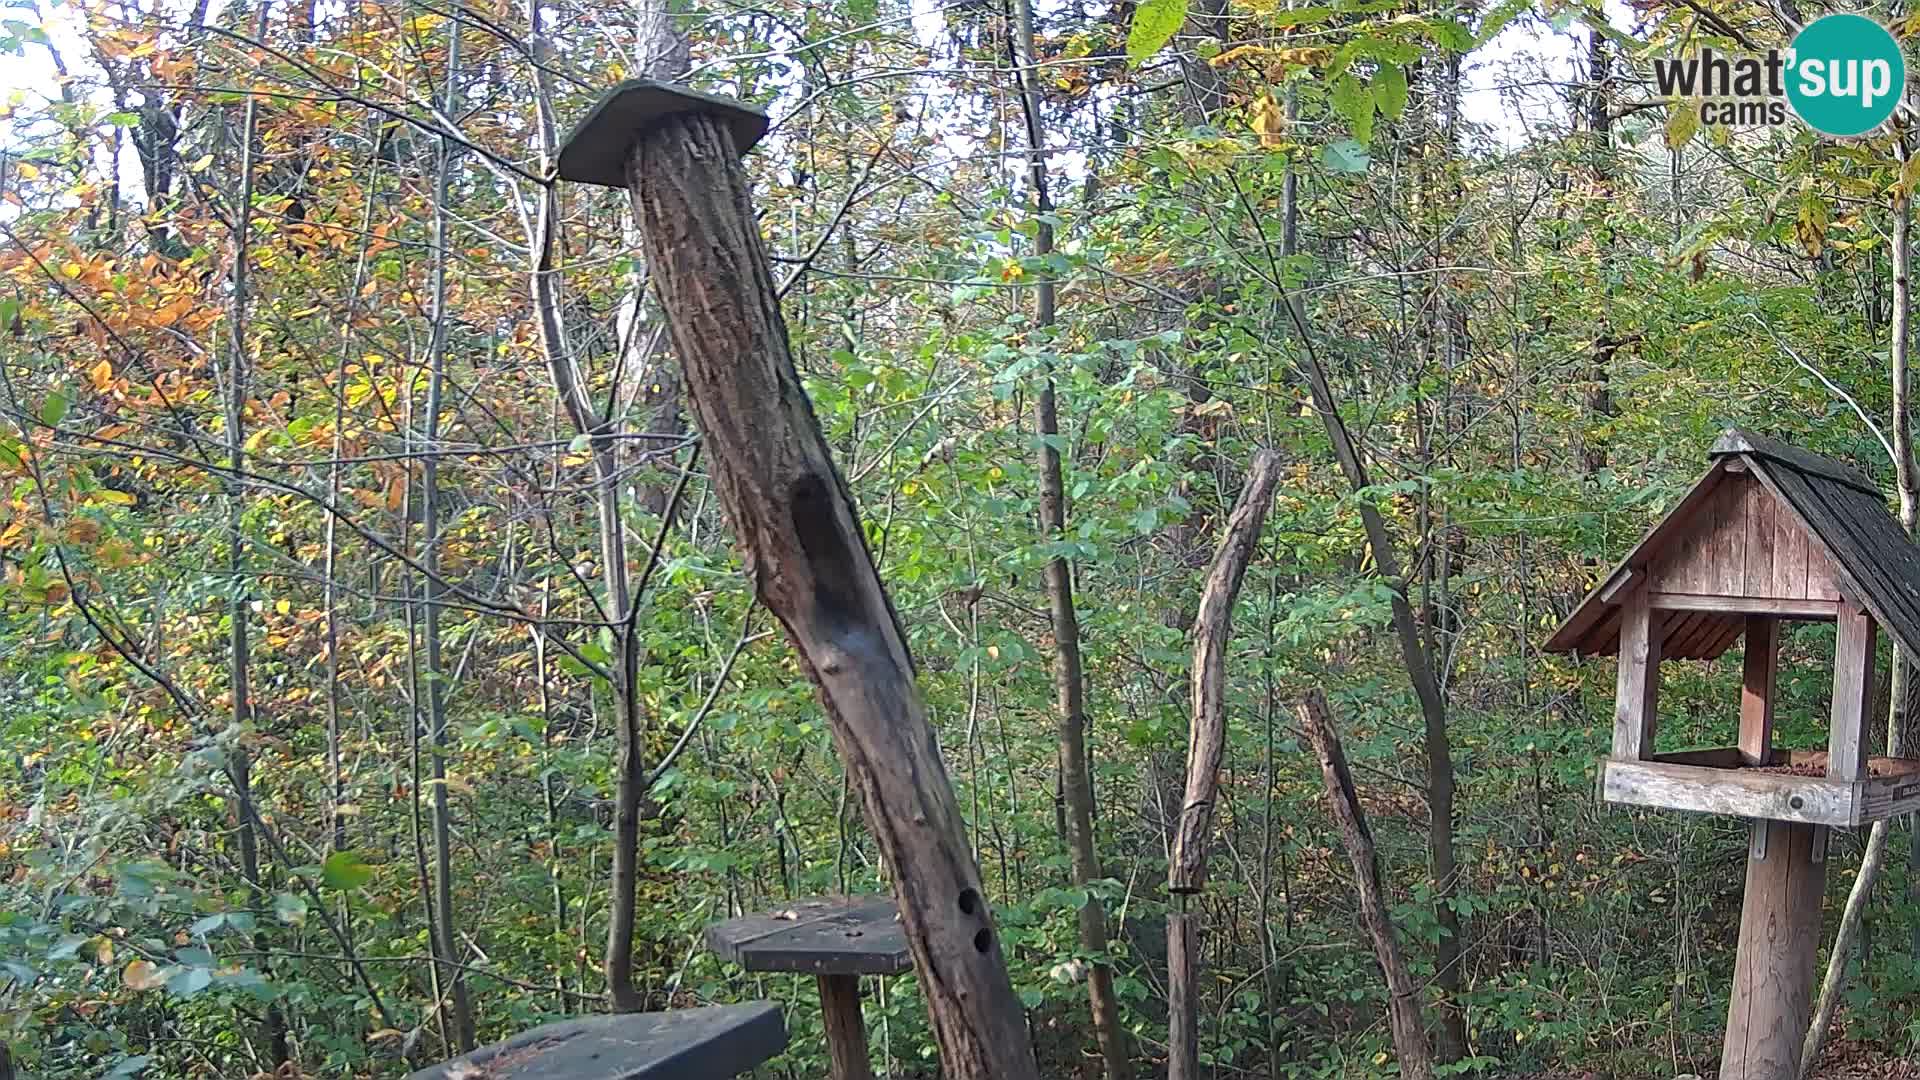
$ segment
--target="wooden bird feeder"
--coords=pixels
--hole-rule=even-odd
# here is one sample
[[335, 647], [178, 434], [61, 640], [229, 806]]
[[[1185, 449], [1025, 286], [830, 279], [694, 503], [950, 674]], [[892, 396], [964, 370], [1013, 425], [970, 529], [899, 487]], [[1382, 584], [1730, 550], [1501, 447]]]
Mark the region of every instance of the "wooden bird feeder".
[[[1823, 894], [1827, 828], [1856, 826], [1920, 809], [1920, 760], [1868, 757], [1867, 722], [1874, 682], [1876, 633], [1884, 629], [1913, 657], [1920, 642], [1920, 556], [1870, 482], [1847, 465], [1735, 428], [1714, 444], [1709, 471], [1573, 612], [1545, 646], [1551, 652], [1620, 657], [1611, 752], [1601, 763], [1600, 793], [1606, 802], [1737, 816], [1752, 819], [1746, 890], [1721, 1080], [1792, 1079], [1809, 1017]], [[1745, 639], [1743, 686], [1734, 746], [1656, 753], [1661, 660], [1715, 658]], [[1778, 750], [1772, 743], [1780, 626], [1789, 621], [1833, 621], [1837, 628], [1829, 731], [1826, 750]]]

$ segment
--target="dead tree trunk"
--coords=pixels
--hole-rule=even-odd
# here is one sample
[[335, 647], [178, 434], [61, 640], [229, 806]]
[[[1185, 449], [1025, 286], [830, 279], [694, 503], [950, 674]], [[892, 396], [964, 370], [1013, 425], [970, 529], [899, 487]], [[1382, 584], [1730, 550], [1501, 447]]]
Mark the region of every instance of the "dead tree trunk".
[[1204, 889], [1212, 813], [1218, 786], [1218, 773], [1226, 741], [1226, 651], [1233, 607], [1271, 505], [1279, 468], [1278, 456], [1266, 449], [1256, 454], [1246, 484], [1232, 512], [1208, 573], [1193, 628], [1192, 711], [1185, 794], [1170, 857], [1169, 891], [1179, 897], [1177, 909], [1168, 915], [1169, 1004], [1169, 1080], [1195, 1080], [1198, 1076], [1198, 980], [1201, 918], [1186, 911], [1184, 896]]
[[1413, 980], [1397, 943], [1396, 932], [1383, 897], [1372, 839], [1323, 696], [1314, 690], [1296, 706], [1300, 723], [1318, 758], [1331, 809], [1353, 869], [1361, 914], [1387, 985], [1390, 1028], [1400, 1066], [1400, 1075], [1408, 1080], [1431, 1080], [1434, 1074], [1417, 984]]
[[817, 689], [848, 775], [862, 796], [866, 820], [894, 877], [894, 890], [940, 1051], [943, 1075], [958, 1080], [1038, 1080], [1031, 1046], [952, 789], [917, 687], [904, 633], [874, 565], [851, 495], [836, 468], [794, 366], [767, 259], [730, 129], [713, 113], [681, 113], [660, 119], [632, 145], [626, 171], [636, 218], [718, 493], [761, 602], [779, 618]]

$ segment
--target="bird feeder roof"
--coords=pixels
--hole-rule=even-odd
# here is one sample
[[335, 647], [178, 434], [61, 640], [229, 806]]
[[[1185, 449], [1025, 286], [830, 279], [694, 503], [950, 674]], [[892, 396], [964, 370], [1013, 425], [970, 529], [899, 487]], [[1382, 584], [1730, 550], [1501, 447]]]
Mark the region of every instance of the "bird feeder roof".
[[1607, 655], [1618, 653], [1623, 598], [1629, 589], [1645, 587], [1675, 609], [1665, 631], [1665, 658], [1717, 658], [1740, 639], [1749, 613], [1818, 620], [1847, 602], [1863, 607], [1912, 656], [1920, 642], [1920, 551], [1889, 512], [1883, 493], [1854, 468], [1785, 443], [1738, 429], [1728, 429], [1709, 452], [1713, 464], [1703, 477], [1588, 595], [1545, 644], [1548, 652]]

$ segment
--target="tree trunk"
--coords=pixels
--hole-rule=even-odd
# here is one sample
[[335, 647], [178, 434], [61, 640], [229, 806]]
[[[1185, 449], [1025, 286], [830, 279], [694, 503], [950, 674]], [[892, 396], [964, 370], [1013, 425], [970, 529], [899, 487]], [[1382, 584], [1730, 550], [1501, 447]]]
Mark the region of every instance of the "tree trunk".
[[1331, 809], [1354, 873], [1361, 919], [1367, 930], [1387, 986], [1390, 1029], [1400, 1066], [1400, 1075], [1408, 1080], [1431, 1080], [1434, 1075], [1417, 985], [1413, 980], [1402, 955], [1380, 883], [1375, 849], [1324, 697], [1316, 689], [1297, 705], [1297, 716], [1318, 757]]
[[[250, 591], [244, 535], [245, 488], [240, 478], [246, 468], [246, 415], [251, 375], [246, 341], [249, 295], [250, 234], [258, 99], [250, 95], [245, 106], [241, 141], [240, 186], [234, 211], [225, 421], [226, 450], [231, 478], [227, 489], [229, 664], [232, 727], [240, 733], [253, 725], [250, 660]], [[265, 900], [268, 891], [262, 877], [257, 832], [252, 816], [240, 813], [237, 831], [243, 876], [257, 903]], [[260, 1031], [276, 1067], [290, 1060], [285, 1023], [277, 1002], [266, 1007]], [[251, 766], [246, 734], [235, 740], [229, 764], [230, 778], [243, 802], [252, 803]], [[257, 933], [250, 935], [250, 946], [261, 953], [263, 970], [271, 970], [271, 959]], [[264, 35], [268, 7], [262, 0], [256, 21]]]
[[850, 494], [834, 463], [797, 374], [745, 177], [727, 127], [712, 116], [680, 113], [641, 135], [629, 165], [635, 213], [719, 496], [761, 601], [780, 620], [818, 692], [846, 771], [860, 794], [868, 824], [886, 861], [946, 1075], [953, 1080], [1038, 1080], [1030, 1043], [949, 780], [917, 687], [904, 632], [878, 575]]
[[1170, 858], [1169, 891], [1194, 894], [1204, 889], [1212, 813], [1218, 784], [1218, 773], [1226, 741], [1226, 648], [1231, 628], [1231, 615], [1248, 565], [1257, 546], [1278, 479], [1279, 459], [1272, 451], [1262, 450], [1255, 455], [1243, 492], [1231, 512], [1224, 535], [1210, 566], [1193, 628], [1193, 664], [1191, 676], [1192, 727], [1188, 755], [1185, 792]]
[[[1065, 803], [1066, 837], [1074, 885], [1090, 891], [1079, 909], [1080, 948], [1093, 959], [1086, 976], [1093, 1023], [1108, 1080], [1127, 1080], [1130, 1068], [1109, 966], [1104, 960], [1109, 936], [1103, 901], [1090, 893], [1091, 883], [1104, 877], [1097, 855], [1093, 817], [1094, 796], [1086, 736], [1083, 666], [1070, 563], [1058, 554], [1048, 560], [1044, 573], [1054, 643], [1053, 674], [1056, 701], [1059, 766]], [[1035, 254], [1043, 259], [1053, 252], [1052, 206], [1047, 179], [1044, 123], [1034, 64], [1034, 35], [1031, 0], [1016, 0], [1017, 27], [1013, 35], [1028, 142], [1029, 181], [1037, 214]], [[1041, 533], [1051, 542], [1065, 539], [1066, 507], [1055, 385], [1050, 365], [1045, 368], [1037, 402]], [[1051, 348], [1056, 296], [1051, 274], [1043, 272], [1037, 282], [1035, 323], [1038, 345]]]
[[1246, 484], [1232, 511], [1207, 576], [1192, 633], [1194, 652], [1191, 679], [1192, 714], [1185, 791], [1170, 857], [1169, 891], [1180, 896], [1180, 910], [1168, 915], [1170, 1080], [1198, 1080], [1197, 1004], [1202, 916], [1184, 911], [1184, 896], [1204, 888], [1213, 809], [1218, 789], [1218, 773], [1226, 742], [1226, 648], [1231, 628], [1231, 615], [1248, 565], [1257, 546], [1278, 478], [1279, 458], [1270, 450], [1256, 453]]
[[[424, 575], [423, 643], [427, 676], [427, 715], [431, 745], [432, 819], [436, 953], [442, 967], [441, 984], [450, 991], [454, 1041], [462, 1054], [475, 1046], [475, 1030], [464, 972], [458, 965], [452, 881], [452, 841], [446, 763], [450, 746], [446, 703], [447, 679], [442, 653], [441, 618], [444, 586], [440, 571], [438, 443], [445, 380], [447, 341], [447, 291], [448, 200], [456, 147], [451, 139], [440, 138], [432, 230], [432, 303], [428, 363], [428, 390], [423, 421], [425, 452], [422, 460], [421, 513], [423, 539], [421, 558]], [[457, 114], [461, 20], [449, 20], [444, 112], [450, 116]]]

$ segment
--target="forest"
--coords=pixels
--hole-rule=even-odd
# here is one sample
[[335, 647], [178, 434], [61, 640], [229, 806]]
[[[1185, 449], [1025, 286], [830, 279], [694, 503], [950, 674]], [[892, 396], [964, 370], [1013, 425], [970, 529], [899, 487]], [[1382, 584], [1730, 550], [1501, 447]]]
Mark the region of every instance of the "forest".
[[[1547, 647], [1562, 622], [1640, 573], [1613, 569], [1707, 475], [1772, 476], [1714, 449], [1729, 428], [1831, 471], [1909, 535], [1920, 499], [1910, 431], [1910, 239], [1920, 78], [1897, 81], [1892, 117], [1857, 137], [1829, 138], [1781, 107], [1731, 109], [1667, 92], [1663, 63], [1782, 49], [1826, 10], [1775, 0], [11, 0], [0, 11], [0, 1078], [399, 1078], [550, 1022], [771, 1002], [788, 1038], [755, 1077], [1257, 1078], [1730, 1076], [1729, 996], [1757, 867], [1813, 858], [1804, 997], [1790, 1009], [1793, 1063], [1744, 1077], [1911, 1077], [1920, 1058], [1920, 832], [1909, 813], [1817, 833], [1826, 853], [1766, 855], [1767, 822], [1620, 804], [1612, 788], [1630, 661]], [[1760, 766], [1836, 746], [1843, 678], [1874, 763], [1901, 759], [1916, 687], [1898, 629], [1859, 618], [1843, 565], [1842, 598], [1774, 629]], [[913, 955], [836, 983], [722, 957], [708, 927], [841, 894], [893, 902]], [[1732, 638], [1690, 660], [1670, 640], [1646, 754], [1743, 745], [1758, 653]], [[762, 112], [672, 119], [594, 182], [570, 174], [560, 152], [604, 93], [635, 78], [679, 85]], [[808, 643], [820, 613], [879, 625], [901, 696], [863, 721], [844, 706], [861, 678]], [[745, 481], [743, 459], [803, 444], [826, 479], [776, 507]], [[944, 830], [961, 912], [921, 906], [912, 828]], [[763, 346], [779, 393], [742, 397], [761, 419], [728, 428], [714, 380], [757, 378]], [[929, 934], [978, 923], [961, 986]], [[1880, 1], [1861, 9], [1904, 45], [1920, 16]], [[862, 1063], [839, 1058], [846, 999], [867, 1031]], [[772, 546], [784, 528], [807, 550], [799, 586]], [[820, 569], [821, 528], [858, 572]], [[722, 333], [747, 303], [751, 348]], [[461, 1064], [445, 1080], [512, 1077]]]

